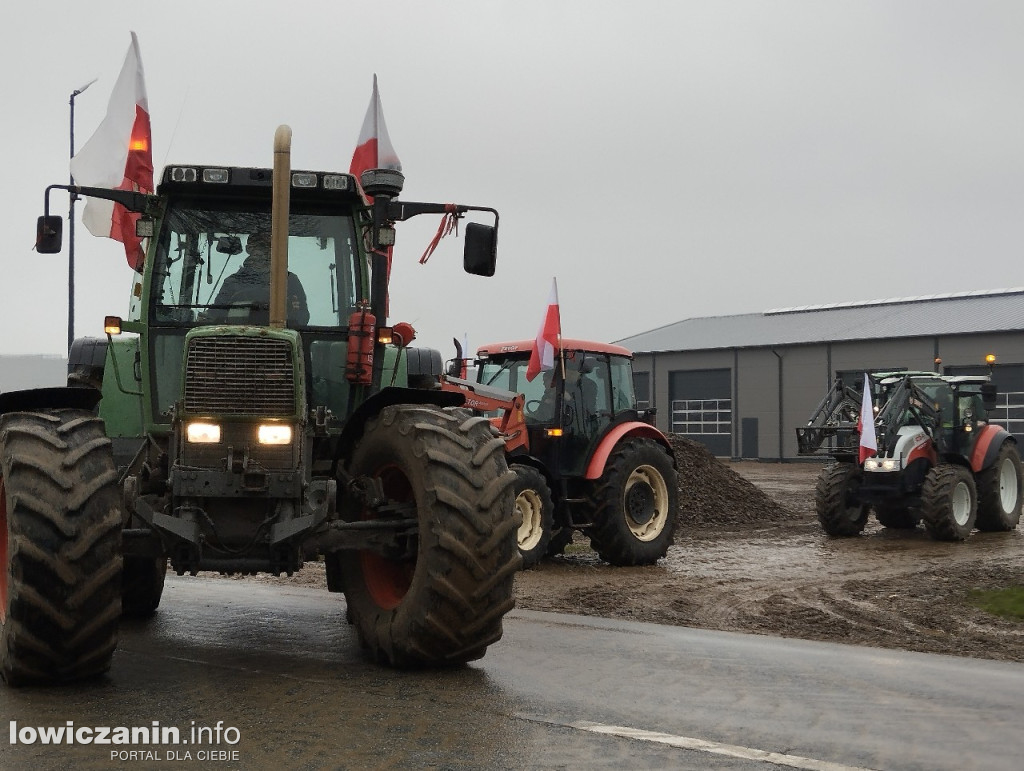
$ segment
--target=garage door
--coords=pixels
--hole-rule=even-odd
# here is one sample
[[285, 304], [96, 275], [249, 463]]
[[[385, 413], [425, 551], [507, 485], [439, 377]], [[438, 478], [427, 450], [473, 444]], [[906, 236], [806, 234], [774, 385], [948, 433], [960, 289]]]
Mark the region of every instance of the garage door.
[[671, 408], [670, 428], [672, 432], [702, 443], [716, 456], [727, 457], [732, 456], [732, 423], [731, 370], [727, 369], [677, 371], [669, 373], [669, 392]]

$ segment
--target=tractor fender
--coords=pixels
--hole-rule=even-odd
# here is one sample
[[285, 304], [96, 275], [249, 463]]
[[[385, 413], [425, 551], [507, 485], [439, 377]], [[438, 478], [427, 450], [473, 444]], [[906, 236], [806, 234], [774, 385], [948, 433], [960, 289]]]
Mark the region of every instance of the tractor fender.
[[673, 468], [677, 467], [675, 455], [667, 438], [657, 429], [647, 423], [636, 421], [632, 421], [613, 426], [600, 441], [589, 461], [584, 476], [585, 480], [597, 479], [602, 476], [608, 458], [618, 444], [626, 438], [639, 437], [655, 440], [664, 447], [672, 458]]
[[29, 411], [37, 409], [68, 408], [94, 410], [102, 396], [101, 392], [93, 388], [60, 386], [39, 388], [7, 392], [0, 394], [0, 414]]
[[388, 406], [399, 404], [432, 404], [442, 407], [457, 407], [464, 404], [465, 398], [462, 393], [437, 390], [429, 390], [400, 387], [387, 387], [372, 395], [356, 408], [345, 424], [336, 448], [334, 460], [336, 465], [340, 459], [348, 457], [364, 431], [367, 421]]
[[1015, 441], [1011, 434], [1000, 426], [989, 424], [980, 428], [970, 459], [970, 467], [975, 474], [989, 467], [994, 463], [1001, 448], [1006, 441]]

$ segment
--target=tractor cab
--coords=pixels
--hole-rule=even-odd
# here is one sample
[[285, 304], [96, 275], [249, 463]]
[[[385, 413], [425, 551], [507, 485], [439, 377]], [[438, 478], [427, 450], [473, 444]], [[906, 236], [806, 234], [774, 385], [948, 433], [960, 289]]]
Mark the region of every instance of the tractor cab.
[[488, 345], [479, 350], [477, 356], [477, 381], [484, 385], [522, 394], [524, 398], [524, 415], [531, 454], [544, 459], [545, 465], [560, 476], [580, 476], [601, 439], [613, 425], [650, 418], [647, 414], [638, 412], [633, 384], [630, 351], [619, 346], [569, 339], [563, 341], [562, 355], [556, 358], [553, 368], [539, 373], [532, 380], [526, 377], [534, 341], [526, 341]]

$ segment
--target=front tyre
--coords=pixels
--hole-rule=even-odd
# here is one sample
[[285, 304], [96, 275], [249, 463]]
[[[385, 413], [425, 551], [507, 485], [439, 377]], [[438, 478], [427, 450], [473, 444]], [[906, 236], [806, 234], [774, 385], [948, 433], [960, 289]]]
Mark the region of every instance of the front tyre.
[[860, 501], [859, 490], [862, 480], [862, 471], [857, 465], [845, 462], [838, 462], [824, 468], [820, 474], [815, 489], [815, 506], [818, 520], [827, 535], [835, 537], [848, 537], [858, 535], [865, 527], [870, 507]]
[[609, 456], [603, 475], [595, 484], [590, 495], [593, 506], [593, 526], [588, 529], [592, 547], [602, 560], [617, 566], [649, 565], [664, 557], [673, 538], [678, 506], [677, 474], [670, 455], [660, 444], [648, 439], [630, 439], [621, 443]]
[[[413, 504], [419, 529], [407, 556], [386, 556], [368, 551], [352, 552], [338, 560], [349, 616], [367, 653], [377, 662], [397, 667], [454, 665], [483, 657], [488, 646], [502, 637], [502, 617], [514, 606], [513, 578], [521, 563], [516, 544], [513, 487], [515, 477], [507, 468], [502, 439], [494, 434], [487, 419], [425, 405], [392, 405], [371, 420], [354, 451], [348, 469], [351, 476], [375, 478], [389, 504]], [[367, 508], [362, 511], [362, 519], [376, 519], [378, 512]]]
[[517, 539], [523, 570], [536, 564], [545, 556], [552, 537], [554, 504], [551, 491], [543, 474], [535, 468], [521, 464], [513, 464], [510, 468], [516, 475], [514, 489], [516, 514], [518, 522]]
[[63, 682], [97, 675], [109, 669], [116, 642], [121, 609], [121, 518], [116, 466], [102, 420], [86, 410], [54, 409], [4, 415], [0, 420], [0, 606], [0, 674], [9, 685]]
[[934, 539], [946, 541], [961, 541], [966, 539], [973, 530], [977, 516], [977, 493], [974, 479], [969, 469], [955, 464], [941, 464], [929, 470], [922, 488], [922, 515], [927, 530]]
[[1021, 456], [1015, 443], [1007, 440], [1003, 444], [993, 465], [979, 473], [977, 477], [978, 509], [976, 524], [980, 531], [1006, 531], [1014, 529], [1019, 524], [1022, 502], [1022, 481]]
[[159, 605], [164, 587], [167, 567], [167, 557], [156, 558], [138, 555], [125, 555], [123, 559], [122, 588], [122, 616], [133, 618], [147, 618], [153, 615]]

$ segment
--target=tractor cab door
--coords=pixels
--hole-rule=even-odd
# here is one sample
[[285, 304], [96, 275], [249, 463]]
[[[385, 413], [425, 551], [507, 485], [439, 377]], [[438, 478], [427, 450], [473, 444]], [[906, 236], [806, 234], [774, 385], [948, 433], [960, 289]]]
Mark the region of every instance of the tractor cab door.
[[612, 387], [608, 356], [580, 351], [570, 351], [566, 353], [565, 378], [562, 390], [562, 426], [563, 432], [559, 466], [562, 474], [568, 476], [579, 476], [584, 473], [588, 461], [613, 420]]

